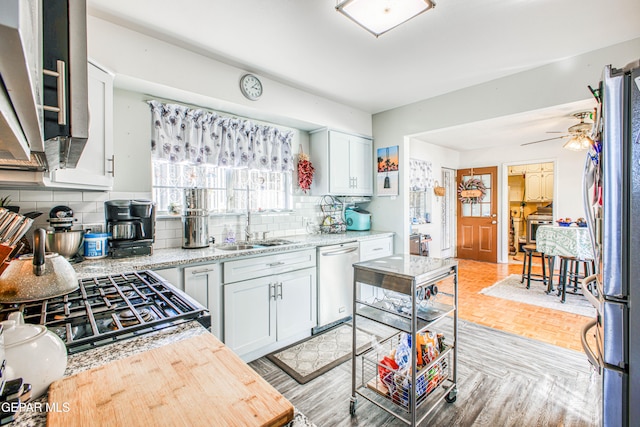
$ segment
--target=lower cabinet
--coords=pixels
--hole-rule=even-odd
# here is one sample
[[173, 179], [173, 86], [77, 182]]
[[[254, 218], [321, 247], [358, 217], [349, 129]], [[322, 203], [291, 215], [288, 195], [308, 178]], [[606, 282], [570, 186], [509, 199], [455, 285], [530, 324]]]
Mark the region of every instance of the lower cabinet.
[[184, 291], [190, 296], [208, 309], [211, 316], [211, 331], [219, 340], [224, 341], [222, 323], [223, 319], [222, 300], [222, 291], [221, 268], [219, 263], [212, 263], [208, 264], [196, 265], [184, 268]]
[[311, 329], [316, 323], [316, 267], [241, 281], [224, 285], [224, 330], [225, 344], [245, 360], [252, 360], [310, 334]]
[[[362, 240], [360, 242], [360, 257], [359, 261], [362, 262], [393, 255], [393, 236]], [[382, 292], [381, 288], [365, 284], [361, 284], [356, 290], [358, 293], [357, 297], [361, 300], [369, 300], [382, 296], [378, 293]]]

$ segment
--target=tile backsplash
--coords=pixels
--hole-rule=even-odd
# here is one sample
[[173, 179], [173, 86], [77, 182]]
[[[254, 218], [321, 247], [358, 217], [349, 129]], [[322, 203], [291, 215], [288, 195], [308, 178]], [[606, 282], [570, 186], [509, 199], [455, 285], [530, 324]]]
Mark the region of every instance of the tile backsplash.
[[[116, 199], [151, 199], [151, 193], [123, 192], [98, 192], [35, 190], [4, 190], [0, 192], [0, 197], [10, 196], [12, 205], [20, 206], [20, 214], [38, 210], [42, 215], [35, 220], [32, 229], [50, 227], [47, 221], [49, 212], [54, 206], [65, 205], [72, 209], [77, 220], [75, 227], [88, 228], [98, 231], [105, 226], [104, 209], [104, 201]], [[307, 234], [307, 224], [320, 224], [322, 216], [319, 206], [320, 197], [297, 195], [293, 197], [294, 211], [278, 213], [274, 212], [251, 213], [251, 232], [260, 234], [267, 232], [267, 238]], [[237, 240], [244, 240], [244, 229], [246, 222], [246, 215], [242, 214], [210, 215], [209, 226], [209, 234], [215, 238], [217, 243], [223, 242], [229, 230], [233, 230]], [[163, 216], [156, 219], [156, 233], [154, 249], [181, 247], [182, 223], [180, 216], [171, 217]]]

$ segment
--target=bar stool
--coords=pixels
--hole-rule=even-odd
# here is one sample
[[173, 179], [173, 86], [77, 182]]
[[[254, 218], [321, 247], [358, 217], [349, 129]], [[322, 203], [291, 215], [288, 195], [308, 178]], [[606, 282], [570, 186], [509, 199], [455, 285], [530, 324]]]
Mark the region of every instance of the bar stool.
[[[591, 259], [581, 259], [571, 256], [561, 256], [560, 257], [558, 296], [561, 296], [561, 303], [565, 303], [566, 301], [567, 286], [572, 286], [574, 290], [568, 292], [575, 295], [579, 294], [578, 290], [581, 288], [580, 283], [582, 279], [594, 273], [595, 269], [595, 262]], [[580, 274], [580, 266], [585, 274]]]
[[[523, 266], [521, 282], [523, 284], [526, 277], [527, 283], [526, 289], [529, 289], [531, 280], [537, 281], [541, 281], [547, 286], [547, 279], [545, 263], [546, 257], [544, 253], [538, 252], [535, 244], [526, 244], [528, 245], [523, 245], [522, 249], [524, 253]], [[531, 273], [531, 269], [532, 261], [533, 256], [540, 257], [542, 261], [542, 274]]]

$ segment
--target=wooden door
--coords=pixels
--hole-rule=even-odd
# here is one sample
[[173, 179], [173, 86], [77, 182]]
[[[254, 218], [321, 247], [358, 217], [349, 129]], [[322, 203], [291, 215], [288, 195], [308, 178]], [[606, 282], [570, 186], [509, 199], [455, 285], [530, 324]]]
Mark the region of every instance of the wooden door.
[[[457, 171], [458, 196], [457, 209], [458, 224], [457, 229], [457, 258], [491, 262], [497, 262], [497, 172], [497, 167], [481, 167], [483, 168], [463, 169]], [[470, 193], [461, 194], [461, 190], [478, 189], [484, 193], [481, 197], [468, 199], [463, 203], [459, 198]], [[480, 185], [469, 185], [469, 181], [482, 183]]]

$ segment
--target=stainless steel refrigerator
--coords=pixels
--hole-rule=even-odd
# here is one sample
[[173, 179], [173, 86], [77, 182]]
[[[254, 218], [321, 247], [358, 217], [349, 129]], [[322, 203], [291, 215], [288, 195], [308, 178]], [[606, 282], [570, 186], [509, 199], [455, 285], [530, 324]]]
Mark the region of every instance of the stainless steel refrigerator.
[[[589, 359], [602, 376], [603, 392], [602, 425], [607, 426], [640, 426], [640, 60], [619, 69], [606, 66], [599, 87], [591, 90], [599, 101], [595, 116], [594, 141], [586, 159], [584, 186], [585, 206], [596, 257], [596, 274], [585, 281], [585, 294], [597, 310], [597, 317], [583, 328], [583, 346]], [[587, 339], [588, 335], [595, 336], [595, 342]]]

